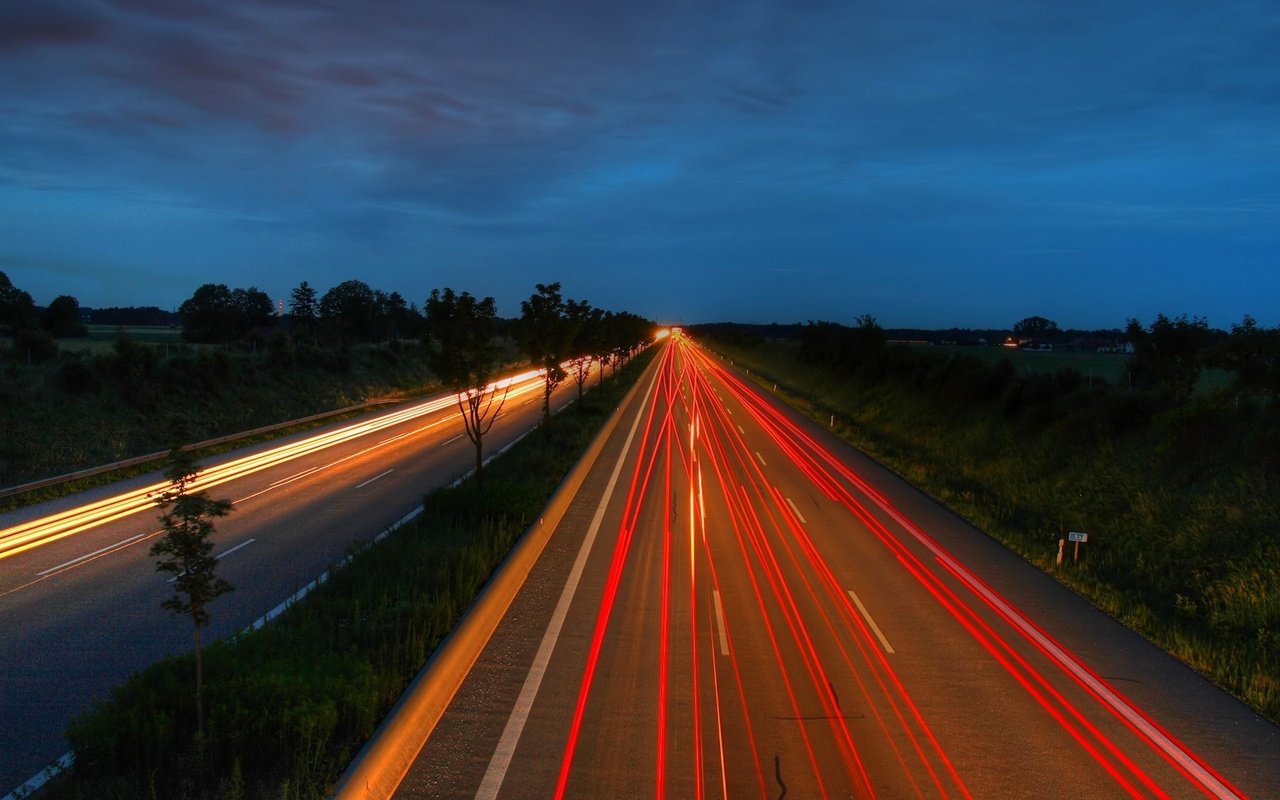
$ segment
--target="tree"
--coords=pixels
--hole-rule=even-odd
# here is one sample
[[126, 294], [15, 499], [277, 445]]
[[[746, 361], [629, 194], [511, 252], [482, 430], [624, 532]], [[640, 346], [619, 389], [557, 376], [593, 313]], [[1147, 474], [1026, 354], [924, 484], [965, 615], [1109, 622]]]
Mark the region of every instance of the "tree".
[[87, 330], [85, 326], [80, 320], [80, 308], [77, 298], [67, 295], [61, 295], [53, 300], [43, 313], [41, 319], [41, 326], [55, 338], [82, 337], [87, 335]]
[[1030, 339], [1039, 339], [1060, 335], [1060, 330], [1056, 322], [1040, 316], [1030, 316], [1014, 324], [1012, 331], [1016, 337]]
[[227, 285], [207, 283], [197, 288], [191, 297], [179, 306], [178, 312], [183, 324], [182, 338], [188, 341], [203, 343], [222, 343], [232, 341], [238, 336], [238, 314], [231, 290]]
[[160, 518], [164, 534], [151, 548], [150, 555], [158, 557], [155, 570], [173, 575], [175, 594], [163, 602], [162, 607], [192, 618], [195, 645], [197, 733], [202, 735], [204, 727], [202, 650], [201, 629], [209, 624], [208, 603], [233, 589], [230, 583], [215, 574], [217, 559], [211, 555], [214, 526], [212, 520], [231, 513], [231, 501], [210, 499], [204, 492], [192, 491], [192, 484], [200, 471], [194, 456], [176, 443], [169, 452], [168, 487], [154, 500], [164, 511]]
[[593, 309], [586, 300], [576, 301], [569, 300], [565, 306], [565, 318], [571, 343], [570, 350], [570, 362], [574, 379], [578, 389], [578, 401], [582, 401], [584, 394], [584, 386], [589, 374], [594, 357], [593, 337], [596, 333], [595, 327], [598, 323], [600, 313], [599, 309]]
[[32, 326], [35, 315], [33, 299], [30, 294], [15, 287], [5, 273], [0, 270], [0, 325], [6, 325], [15, 333], [22, 331]]
[[1173, 321], [1162, 314], [1158, 314], [1156, 319], [1147, 330], [1135, 319], [1129, 319], [1125, 334], [1135, 351], [1128, 364], [1135, 382], [1168, 392], [1177, 401], [1187, 400], [1194, 391], [1199, 378], [1201, 351], [1209, 336], [1207, 321], [1201, 318], [1188, 319], [1185, 314]]
[[328, 330], [340, 340], [351, 340], [363, 342], [373, 341], [377, 336], [379, 313], [377, 295], [367, 284], [358, 280], [348, 280], [332, 288], [321, 297], [318, 307], [319, 316]]
[[521, 302], [522, 313], [517, 330], [517, 338], [523, 351], [531, 360], [534, 366], [542, 371], [544, 381], [543, 424], [550, 422], [550, 398], [555, 388], [568, 376], [561, 365], [568, 355], [571, 332], [566, 314], [566, 306], [560, 294], [561, 284], [557, 282], [549, 285], [537, 284], [535, 293], [527, 300]]
[[1236, 374], [1236, 387], [1242, 391], [1266, 393], [1273, 402], [1280, 399], [1280, 328], [1267, 329], [1260, 327], [1252, 317], [1246, 315], [1240, 325], [1232, 325], [1230, 335], [1213, 358], [1213, 363]]
[[318, 302], [316, 290], [304, 280], [299, 286], [292, 291], [289, 304], [289, 324], [297, 335], [313, 335], [316, 327], [318, 312]]
[[483, 488], [483, 439], [492, 427], [507, 397], [510, 384], [500, 389], [492, 383], [498, 362], [498, 349], [494, 342], [497, 325], [496, 303], [491, 296], [478, 300], [466, 292], [457, 295], [451, 288], [433, 290], [425, 305], [427, 331], [431, 341], [427, 343], [431, 369], [449, 389], [455, 391], [466, 434], [475, 447], [475, 471], [477, 487]]
[[269, 328], [275, 325], [275, 309], [268, 295], [254, 286], [247, 289], [234, 289], [231, 293], [231, 302], [235, 312], [236, 339], [242, 337], [257, 328]]

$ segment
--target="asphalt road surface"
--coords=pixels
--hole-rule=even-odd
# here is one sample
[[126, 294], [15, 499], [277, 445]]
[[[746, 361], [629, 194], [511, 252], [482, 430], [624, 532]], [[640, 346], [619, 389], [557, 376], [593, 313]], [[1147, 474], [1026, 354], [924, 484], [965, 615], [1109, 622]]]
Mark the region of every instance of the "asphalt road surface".
[[1280, 735], [1277, 728], [865, 457], [766, 397], [688, 339], [676, 335], [660, 353], [522, 589], [398, 789], [399, 798], [793, 798], [842, 797], [1105, 798], [1280, 797]]
[[[190, 624], [159, 606], [173, 591], [165, 576], [156, 572], [149, 548], [159, 530], [157, 509], [144, 493], [164, 480], [158, 473], [0, 516], [0, 793], [19, 785], [68, 750], [62, 734], [70, 720], [141, 667], [191, 648]], [[220, 557], [219, 573], [236, 587], [211, 605], [212, 623], [206, 638], [229, 635], [246, 627], [344, 557], [353, 541], [367, 541], [420, 506], [425, 491], [452, 482], [474, 465], [474, 448], [466, 438], [453, 398], [444, 395], [209, 459], [200, 478], [212, 497], [234, 500], [233, 514], [217, 522], [214, 554]], [[488, 455], [535, 426], [541, 415], [542, 381], [528, 375], [513, 386], [500, 419], [485, 441]], [[568, 403], [578, 390], [570, 379], [556, 391], [553, 409]]]

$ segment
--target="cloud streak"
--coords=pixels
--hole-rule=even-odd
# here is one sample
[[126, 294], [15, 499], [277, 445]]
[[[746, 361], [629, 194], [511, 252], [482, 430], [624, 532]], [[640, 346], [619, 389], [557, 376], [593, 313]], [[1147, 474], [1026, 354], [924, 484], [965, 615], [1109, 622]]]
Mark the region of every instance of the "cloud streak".
[[[81, 259], [89, 271], [172, 271], [174, 281], [256, 283], [280, 297], [303, 279], [323, 288], [356, 275], [415, 299], [455, 275], [460, 288], [497, 296], [506, 314], [534, 282], [563, 279], [573, 295], [651, 315], [699, 319], [851, 318], [868, 310], [892, 325], [991, 325], [1039, 312], [1073, 325], [1119, 324], [1133, 309], [1208, 314], [1217, 325], [1280, 306], [1280, 288], [1262, 253], [1276, 251], [1280, 194], [1280, 73], [1274, 58], [1280, 15], [1269, 2], [1167, 3], [1153, 10], [1102, 3], [731, 3], [585, 4], [577, 2], [195, 2], [105, 1], [20, 4], [0, 11], [0, 122], [0, 234], [7, 242], [4, 269], [44, 302], [61, 293], [65, 274], [40, 265]], [[1151, 265], [1230, 253], [1219, 292], [1201, 269], [1173, 268], [1163, 286], [1152, 286]], [[1072, 275], [1111, 275], [1107, 296], [1086, 308], [1054, 299], [1076, 296]], [[145, 297], [82, 296], [86, 305], [180, 302], [185, 296]], [[919, 293], [929, 283], [974, 300], [951, 308]], [[127, 232], [95, 249], [82, 243], [104, 233], [106, 219]], [[1048, 307], [1021, 307], [1029, 296]]]

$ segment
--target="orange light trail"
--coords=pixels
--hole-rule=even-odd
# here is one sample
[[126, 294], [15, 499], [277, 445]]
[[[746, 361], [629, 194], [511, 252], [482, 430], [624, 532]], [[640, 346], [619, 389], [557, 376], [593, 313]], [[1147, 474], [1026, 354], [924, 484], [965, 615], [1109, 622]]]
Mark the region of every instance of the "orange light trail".
[[[393, 413], [362, 421], [210, 467], [200, 473], [191, 485], [191, 491], [202, 491], [377, 432], [417, 418], [455, 407], [457, 397], [452, 394], [433, 398]], [[154, 496], [168, 486], [168, 482], [157, 482], [137, 489], [0, 530], [0, 559], [7, 558], [155, 507]], [[509, 389], [512, 397], [538, 390], [541, 385], [540, 373], [535, 371], [520, 374], [495, 383], [492, 388]], [[411, 432], [418, 433], [451, 421], [455, 417], [449, 416]]]

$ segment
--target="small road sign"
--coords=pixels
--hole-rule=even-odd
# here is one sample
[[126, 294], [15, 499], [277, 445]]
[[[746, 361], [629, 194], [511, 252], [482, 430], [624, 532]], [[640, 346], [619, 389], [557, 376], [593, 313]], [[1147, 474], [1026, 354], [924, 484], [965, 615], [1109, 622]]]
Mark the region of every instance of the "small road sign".
[[1088, 534], [1083, 532], [1068, 532], [1068, 540], [1072, 542], [1088, 542]]

